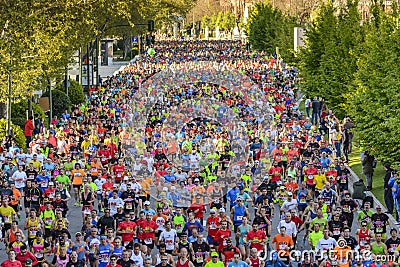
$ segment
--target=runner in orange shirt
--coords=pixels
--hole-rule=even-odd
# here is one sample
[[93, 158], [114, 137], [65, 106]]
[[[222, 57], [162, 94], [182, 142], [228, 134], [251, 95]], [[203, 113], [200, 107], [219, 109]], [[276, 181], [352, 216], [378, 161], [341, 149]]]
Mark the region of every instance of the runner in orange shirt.
[[78, 163], [75, 164], [75, 170], [74, 168], [71, 172], [73, 188], [74, 188], [74, 192], [75, 206], [79, 205], [80, 201], [80, 194], [82, 185], [83, 177], [87, 176], [86, 175], [84, 171], [83, 169], [82, 171], [80, 164]]
[[281, 260], [287, 264], [289, 260], [290, 250], [294, 248], [294, 243], [292, 237], [286, 234], [286, 227], [282, 225], [280, 228], [280, 233], [274, 236], [272, 240], [272, 244], [276, 243], [275, 244], [275, 248], [277, 252], [278, 250], [278, 255], [280, 256]]

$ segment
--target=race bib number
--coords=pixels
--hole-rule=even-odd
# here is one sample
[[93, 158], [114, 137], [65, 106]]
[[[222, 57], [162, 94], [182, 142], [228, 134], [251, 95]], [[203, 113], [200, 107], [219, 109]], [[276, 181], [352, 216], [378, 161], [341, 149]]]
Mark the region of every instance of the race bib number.
[[85, 207], [84, 210], [84, 214], [91, 214], [90, 207]]
[[286, 244], [279, 244], [279, 250], [286, 250]]
[[181, 224], [177, 224], [176, 227], [177, 232], [178, 231], [182, 230], [182, 225]]
[[300, 198], [300, 203], [306, 203], [306, 199], [302, 198], [301, 200]]
[[44, 257], [44, 254], [43, 254], [39, 252], [35, 252], [34, 255], [37, 259], [40, 259]]
[[47, 225], [51, 225], [53, 221], [51, 218], [46, 218], [45, 222], [46, 222]]
[[149, 245], [153, 243], [153, 240], [150, 238], [146, 238], [144, 241], [145, 244]]
[[126, 209], [130, 209], [128, 210], [132, 209], [133, 205], [132, 207], [132, 203], [126, 203]]
[[237, 216], [237, 221], [242, 221], [243, 217], [244, 216]]
[[37, 230], [35, 229], [31, 229], [29, 232], [29, 236], [36, 236]]
[[337, 236], [340, 235], [340, 230], [336, 229], [333, 230], [333, 235]]
[[197, 263], [203, 263], [204, 260], [203, 257], [197, 257], [196, 260]]

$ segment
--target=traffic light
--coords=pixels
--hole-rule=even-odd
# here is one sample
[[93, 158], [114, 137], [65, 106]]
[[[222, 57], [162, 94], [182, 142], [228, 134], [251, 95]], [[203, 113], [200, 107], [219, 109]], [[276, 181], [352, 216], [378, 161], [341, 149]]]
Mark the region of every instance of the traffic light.
[[152, 20], [148, 20], [148, 31], [150, 32], [154, 31], [154, 21]]

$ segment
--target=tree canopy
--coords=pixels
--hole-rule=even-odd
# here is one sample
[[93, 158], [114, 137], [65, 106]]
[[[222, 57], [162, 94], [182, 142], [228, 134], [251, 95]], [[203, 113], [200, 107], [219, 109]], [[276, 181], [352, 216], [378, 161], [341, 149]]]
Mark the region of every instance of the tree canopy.
[[140, 23], [147, 19], [164, 19], [168, 14], [177, 13], [183, 14], [193, 6], [195, 0], [150, 0], [145, 2], [136, 0], [39, 0], [15, 0], [6, 1], [0, 5], [0, 51], [0, 102], [4, 103], [8, 97], [7, 88], [8, 76], [11, 72], [13, 77], [12, 92], [12, 97], [25, 98], [33, 94], [33, 89], [37, 83], [44, 85], [51, 79], [59, 77], [63, 74], [75, 51], [96, 38], [104, 37], [109, 34], [122, 35], [127, 32], [131, 32], [136, 23]]
[[283, 58], [287, 61], [291, 61], [293, 56], [293, 50], [294, 28], [296, 24], [293, 18], [283, 14], [280, 10], [275, 8], [269, 3], [258, 3], [251, 11], [246, 27], [249, 40], [254, 49], [266, 51], [271, 54], [276, 52], [276, 47], [278, 47]]

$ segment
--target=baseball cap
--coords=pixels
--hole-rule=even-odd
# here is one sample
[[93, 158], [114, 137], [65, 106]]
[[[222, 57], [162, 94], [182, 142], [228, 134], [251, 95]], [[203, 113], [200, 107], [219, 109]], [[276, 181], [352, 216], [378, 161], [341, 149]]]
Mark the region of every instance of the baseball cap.
[[225, 209], [223, 207], [219, 209], [219, 212], [225, 212]]
[[199, 182], [200, 181], [197, 177], [194, 181], [195, 182]]
[[243, 200], [243, 199], [240, 195], [239, 198], [238, 196], [236, 200]]
[[116, 208], [123, 208], [123, 205], [117, 205]]
[[211, 252], [211, 257], [219, 257], [218, 253], [214, 251], [215, 252]]
[[286, 193], [289, 195], [287, 196], [293, 196], [293, 193], [291, 192]]
[[103, 235], [99, 238], [102, 239], [107, 239], [107, 237]]
[[210, 212], [211, 213], [216, 213], [216, 210], [215, 209], [211, 209]]
[[78, 232], [74, 235], [77, 236], [82, 236], [81, 232]]
[[150, 205], [150, 202], [149, 201], [145, 201], [144, 204], [145, 205]]
[[128, 181], [129, 179], [126, 175], [124, 178], [124, 181]]

